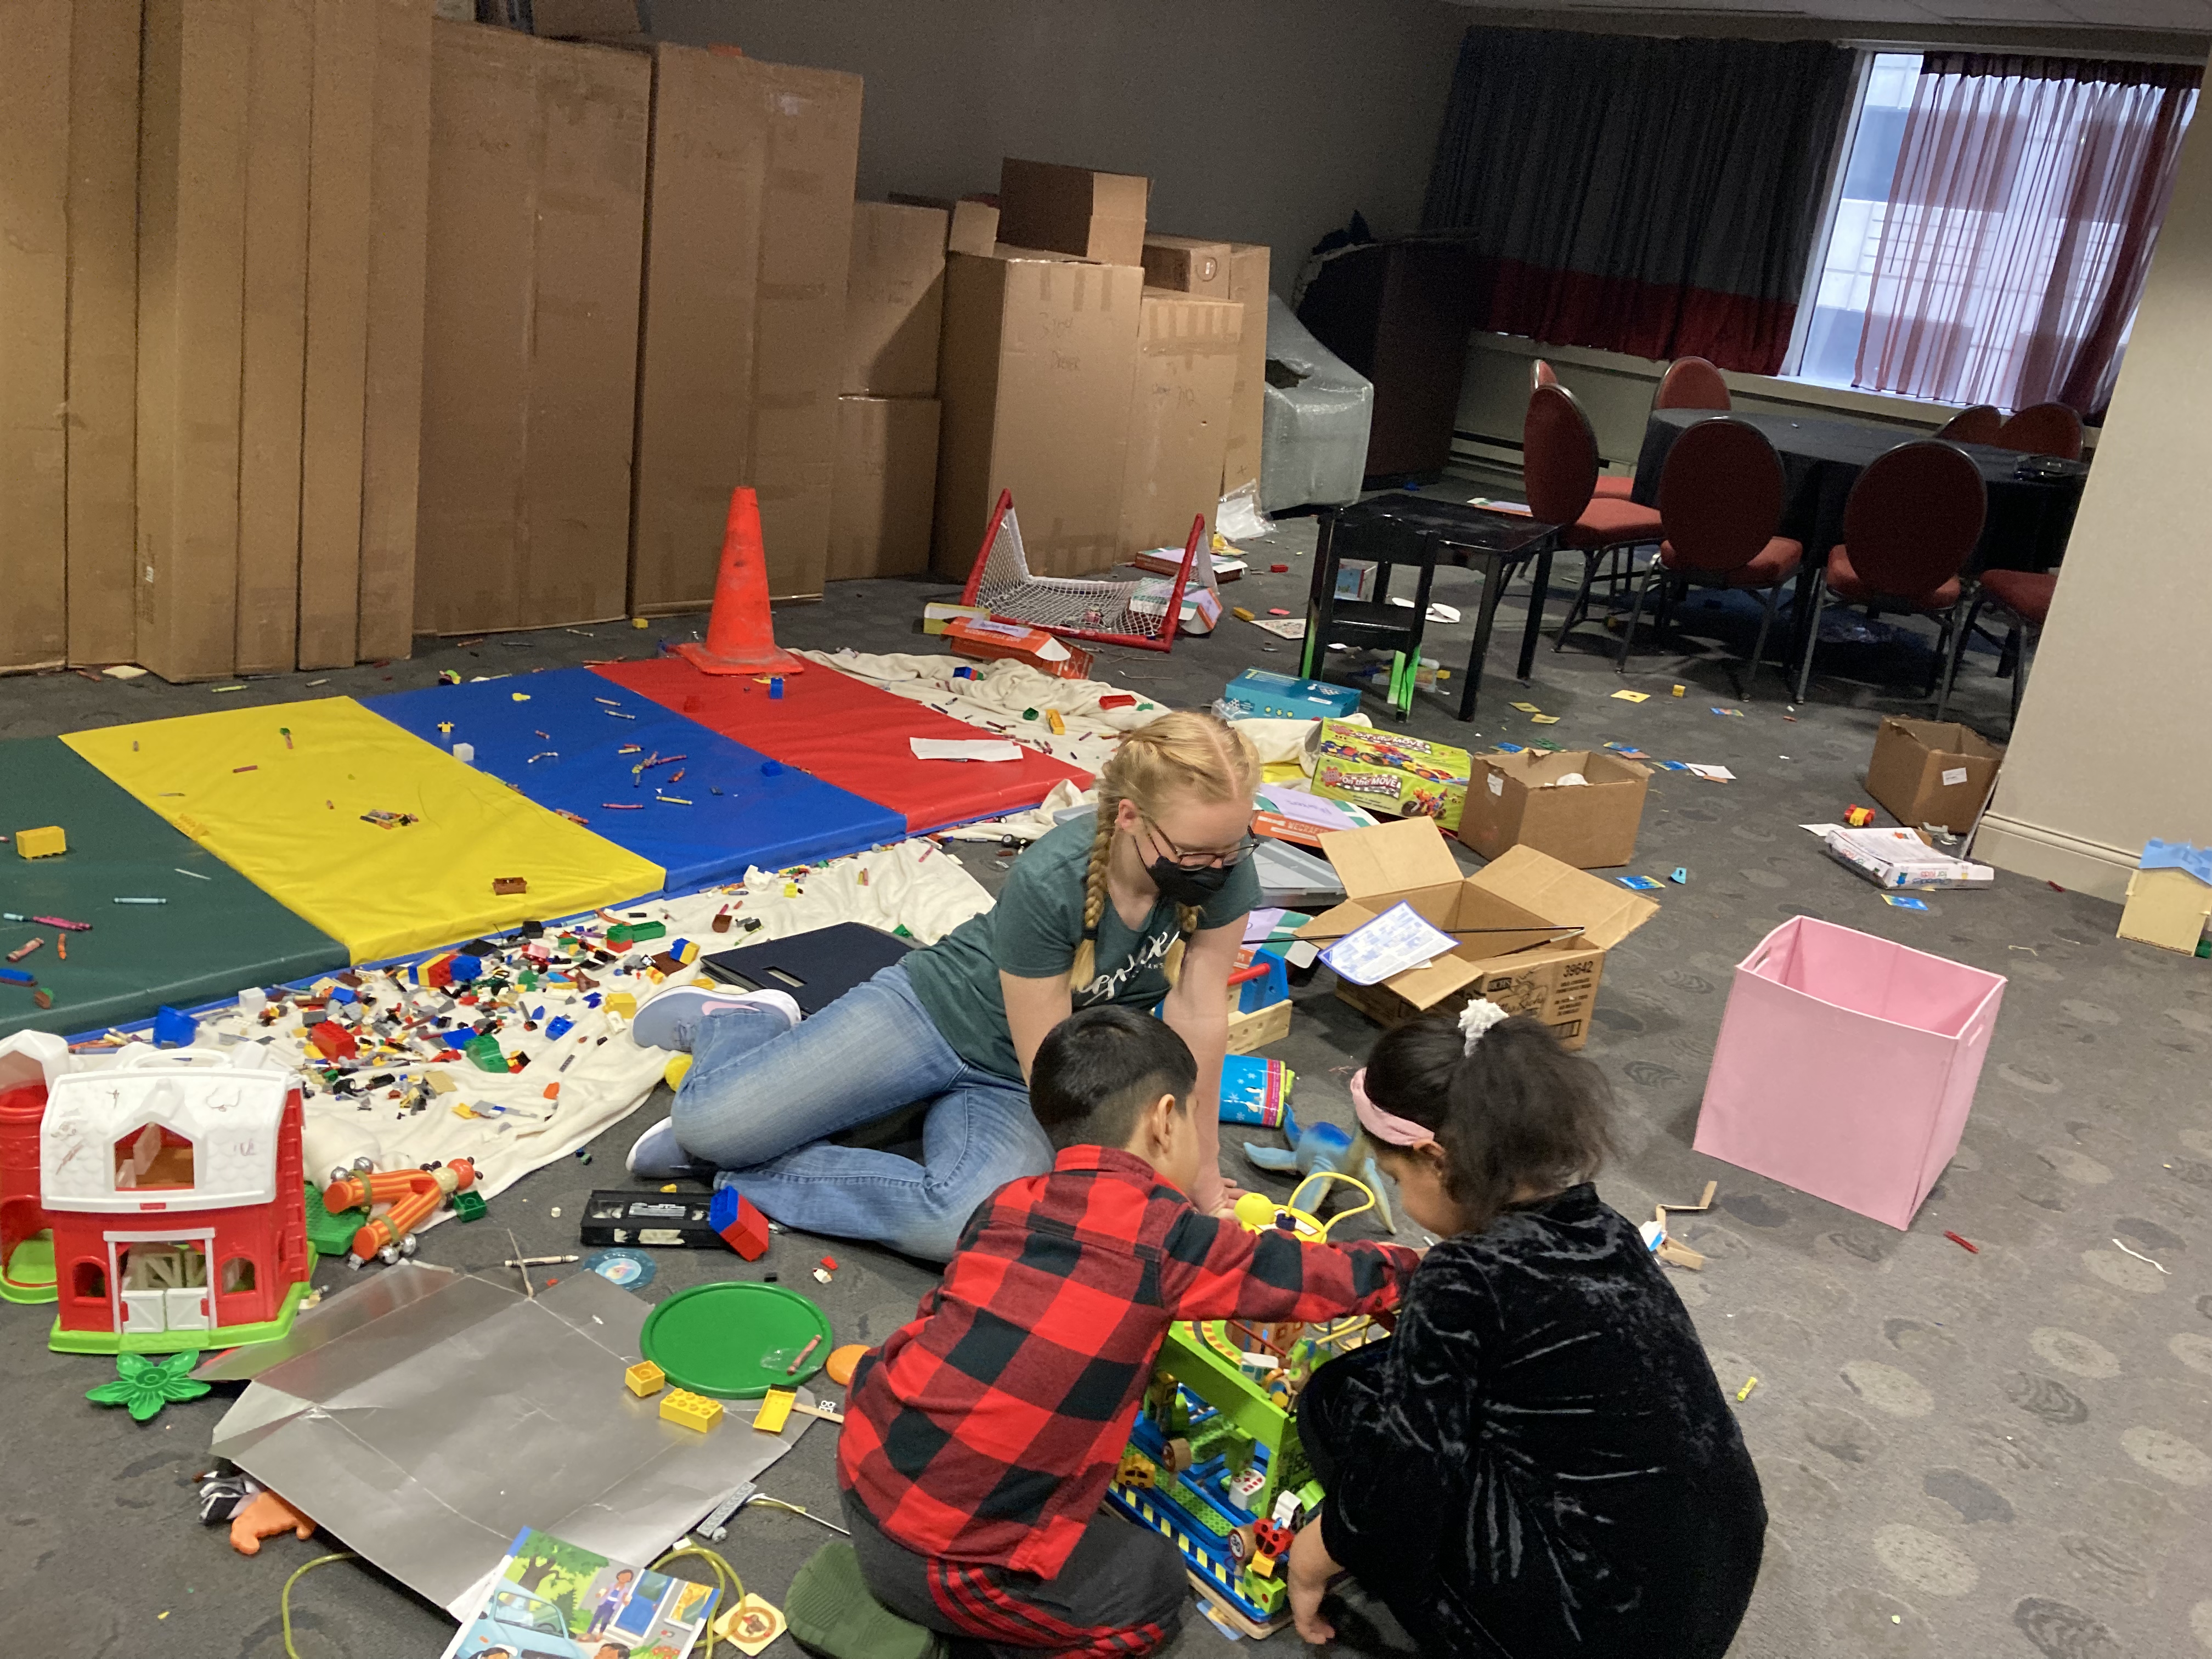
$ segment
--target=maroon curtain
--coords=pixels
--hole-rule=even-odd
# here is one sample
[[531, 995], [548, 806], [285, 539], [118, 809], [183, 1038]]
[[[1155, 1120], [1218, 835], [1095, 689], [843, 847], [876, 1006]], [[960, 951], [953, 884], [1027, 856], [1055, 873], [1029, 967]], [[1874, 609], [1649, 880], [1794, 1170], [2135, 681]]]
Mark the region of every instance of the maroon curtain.
[[1666, 39], [1477, 26], [1466, 33], [1426, 196], [1422, 228], [1462, 243], [1475, 260], [1474, 327], [1661, 359], [1698, 354], [1729, 368], [1772, 374], [1786, 351], [1849, 97], [1854, 54], [1829, 43]]
[[1933, 52], [1925, 57], [1905, 131], [1878, 248], [1853, 384], [1939, 401], [2016, 408], [2051, 400], [2095, 416], [2107, 403], [2172, 182], [2180, 141], [2197, 100], [2200, 67]]

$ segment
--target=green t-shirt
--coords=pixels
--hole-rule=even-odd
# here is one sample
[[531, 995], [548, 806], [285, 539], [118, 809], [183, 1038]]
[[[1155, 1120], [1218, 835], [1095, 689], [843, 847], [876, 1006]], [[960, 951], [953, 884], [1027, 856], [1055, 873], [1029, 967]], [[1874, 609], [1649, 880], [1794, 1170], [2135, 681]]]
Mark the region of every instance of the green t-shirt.
[[[1086, 816], [1054, 829], [1021, 854], [994, 908], [965, 921], [934, 945], [909, 954], [905, 962], [915, 994], [950, 1044], [968, 1063], [1010, 1080], [1022, 1076], [1007, 1024], [1000, 971], [1028, 979], [1065, 976], [1082, 942], [1087, 868], [1095, 825]], [[1108, 1002], [1143, 1009], [1152, 1007], [1170, 988], [1160, 963], [1178, 937], [1177, 907], [1162, 897], [1138, 931], [1128, 928], [1109, 901], [1098, 922], [1094, 978], [1073, 995], [1075, 1009]], [[1233, 866], [1227, 883], [1200, 910], [1202, 930], [1229, 925], [1249, 912], [1261, 895], [1252, 860]]]

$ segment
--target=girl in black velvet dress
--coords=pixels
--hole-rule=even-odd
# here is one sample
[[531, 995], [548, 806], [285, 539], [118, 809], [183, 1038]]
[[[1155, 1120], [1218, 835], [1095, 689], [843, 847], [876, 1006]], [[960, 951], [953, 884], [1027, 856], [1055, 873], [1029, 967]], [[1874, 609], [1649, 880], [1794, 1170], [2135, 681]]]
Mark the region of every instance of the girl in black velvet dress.
[[1310, 1643], [1334, 1637], [1320, 1609], [1323, 1587], [1340, 1565], [1387, 1604], [1431, 1659], [1721, 1659], [1741, 1619], [1759, 1571], [1766, 1516], [1756, 1472], [1684, 1308], [1632, 1223], [1600, 1200], [1590, 1182], [1607, 1148], [1608, 1091], [1595, 1065], [1565, 1053], [1543, 1025], [1478, 1000], [1460, 1018], [1403, 1026], [1384, 1036], [1352, 1086], [1358, 1117], [1414, 1219], [1441, 1237], [1413, 1278], [1394, 1335], [1317, 1369], [1297, 1408], [1301, 1439], [1328, 1492], [1318, 1521], [1300, 1530], [1289, 1554], [1288, 1586], [1299, 1633]]

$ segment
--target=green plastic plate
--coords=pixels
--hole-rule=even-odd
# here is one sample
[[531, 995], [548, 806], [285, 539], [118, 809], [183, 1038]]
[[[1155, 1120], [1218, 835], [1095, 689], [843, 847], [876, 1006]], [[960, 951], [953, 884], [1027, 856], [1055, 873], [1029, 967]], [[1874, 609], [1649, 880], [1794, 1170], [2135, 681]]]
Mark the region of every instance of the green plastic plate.
[[[690, 1287], [658, 1304], [647, 1317], [640, 1340], [645, 1357], [660, 1367], [672, 1384], [700, 1395], [721, 1399], [757, 1400], [774, 1387], [793, 1387], [811, 1378], [826, 1361], [833, 1346], [830, 1324], [819, 1308], [806, 1297], [779, 1285], [748, 1281], [728, 1281]], [[820, 1340], [794, 1371], [787, 1370], [813, 1337]]]

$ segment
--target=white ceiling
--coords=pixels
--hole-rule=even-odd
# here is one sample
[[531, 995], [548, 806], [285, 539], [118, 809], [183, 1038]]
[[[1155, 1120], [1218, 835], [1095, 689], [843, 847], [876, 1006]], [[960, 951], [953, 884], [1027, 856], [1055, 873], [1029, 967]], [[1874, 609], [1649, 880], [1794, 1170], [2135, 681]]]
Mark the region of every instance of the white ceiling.
[[[1668, 13], [1707, 18], [1818, 19], [1872, 25], [2095, 27], [2199, 33], [2212, 29], [2212, 0], [1536, 0], [1545, 11]], [[1531, 0], [1455, 0], [1471, 9], [1528, 11]]]

